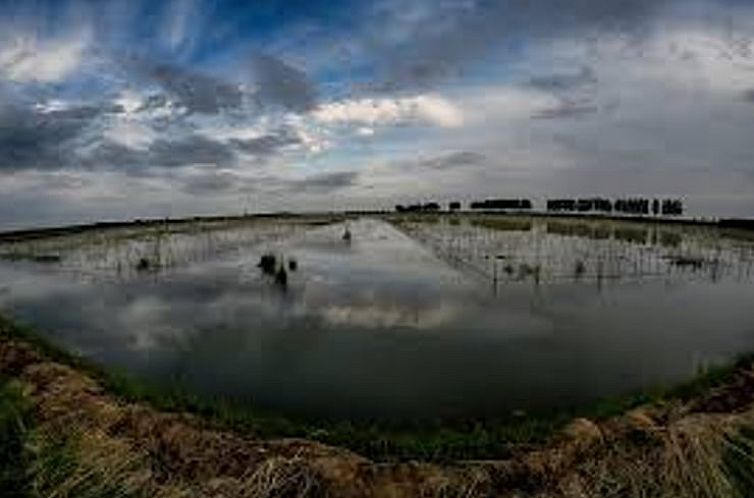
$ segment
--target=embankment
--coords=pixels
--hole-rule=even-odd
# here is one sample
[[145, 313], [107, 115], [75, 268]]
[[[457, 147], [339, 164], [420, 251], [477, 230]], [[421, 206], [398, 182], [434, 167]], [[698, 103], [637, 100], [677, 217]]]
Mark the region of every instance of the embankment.
[[11, 418], [0, 415], [4, 458], [0, 475], [15, 477], [0, 483], [12, 482], [17, 496], [64, 496], [72, 498], [93, 496], [164, 497], [204, 496], [213, 497], [480, 497], [484, 496], [549, 497], [665, 496], [700, 497], [745, 496], [754, 481], [754, 362], [745, 359], [725, 372], [656, 403], [632, 409], [621, 415], [599, 420], [575, 419], [543, 445], [500, 460], [466, 460], [439, 464], [419, 461], [377, 462], [344, 449], [304, 439], [271, 438], [219, 428], [196, 414], [159, 411], [146, 402], [127, 400], [110, 391], [88, 371], [17, 335], [9, 323], [0, 321], [0, 375], [6, 380], [0, 400]]

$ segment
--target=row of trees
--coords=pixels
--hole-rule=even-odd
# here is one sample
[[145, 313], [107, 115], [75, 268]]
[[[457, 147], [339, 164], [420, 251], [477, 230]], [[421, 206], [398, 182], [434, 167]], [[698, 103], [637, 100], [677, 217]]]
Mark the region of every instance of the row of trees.
[[[682, 200], [674, 199], [623, 198], [614, 201], [605, 198], [597, 197], [596, 198], [574, 199], [548, 199], [546, 205], [547, 211], [556, 212], [578, 212], [619, 213], [635, 215], [652, 215], [678, 216], [683, 214], [684, 208]], [[533, 205], [529, 199], [487, 199], [482, 201], [471, 202], [469, 206], [471, 210], [500, 210], [523, 211], [531, 210]], [[398, 205], [394, 208], [400, 213], [423, 212], [436, 212], [442, 210], [440, 205], [437, 201], [417, 204], [407, 205]], [[462, 207], [461, 202], [455, 201], [448, 204], [448, 211], [459, 211]]]
[[435, 202], [429, 202], [422, 204], [414, 204], [405, 206], [403, 205], [398, 205], [395, 207], [396, 211], [400, 213], [423, 212], [438, 212], [441, 208], [439, 204]]
[[601, 198], [591, 198], [589, 199], [556, 199], [547, 201], [547, 210], [557, 212], [594, 212], [609, 213], [613, 212], [636, 215], [655, 215], [678, 216], [684, 214], [683, 201], [679, 199], [663, 199], [631, 198], [612, 200]]
[[601, 198], [595, 198], [591, 199], [563, 199], [547, 200], [547, 211], [584, 212], [596, 211], [601, 212], [612, 212], [613, 208], [613, 204], [610, 200]]
[[[532, 210], [532, 204], [530, 200], [526, 199], [489, 199], [481, 201], [475, 201], [470, 204], [471, 210]], [[440, 210], [441, 206], [435, 202], [427, 202], [429, 203], [406, 205], [396, 205], [395, 210], [400, 213], [423, 212], [435, 212]], [[462, 207], [461, 202], [455, 201], [448, 204], [448, 211], [459, 211]]]
[[488, 200], [472, 202], [469, 207], [473, 210], [532, 210], [532, 202], [527, 199], [486, 199]]

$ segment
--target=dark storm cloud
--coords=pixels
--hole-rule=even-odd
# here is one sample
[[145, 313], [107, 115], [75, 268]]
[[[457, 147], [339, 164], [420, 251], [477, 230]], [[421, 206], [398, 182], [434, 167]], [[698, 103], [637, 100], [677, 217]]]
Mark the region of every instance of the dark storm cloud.
[[104, 103], [100, 105], [88, 105], [76, 106], [68, 108], [44, 112], [42, 113], [48, 120], [80, 120], [82, 121], [91, 120], [103, 114], [118, 114], [124, 112], [123, 106], [115, 104]]
[[168, 139], [159, 139], [150, 144], [147, 149], [140, 150], [110, 141], [101, 143], [87, 161], [90, 166], [111, 166], [129, 169], [134, 173], [143, 173], [150, 168], [178, 168], [191, 165], [207, 165], [226, 167], [234, 165], [238, 152], [254, 156], [263, 161], [275, 155], [283, 147], [300, 143], [300, 139], [287, 129], [247, 140], [233, 139], [227, 142], [221, 142], [201, 135], [195, 134], [180, 138]]
[[596, 103], [598, 78], [593, 68], [586, 65], [576, 72], [566, 72], [534, 77], [529, 80], [528, 85], [535, 89], [552, 94], [558, 102], [551, 107], [534, 113], [532, 117], [540, 119], [552, 119], [582, 117], [599, 112], [600, 108]]
[[424, 160], [420, 162], [421, 166], [432, 169], [448, 169], [458, 167], [484, 164], [487, 159], [485, 155], [476, 152], [468, 151], [459, 151], [429, 159]]
[[268, 134], [262, 136], [249, 139], [232, 139], [230, 142], [242, 152], [256, 156], [263, 157], [271, 156], [284, 147], [301, 143], [301, 139], [289, 130], [280, 130], [279, 132]]
[[230, 147], [220, 142], [198, 135], [193, 135], [182, 139], [174, 140], [161, 139], [152, 143], [148, 152], [148, 160], [153, 166], [172, 167], [179, 167], [194, 164], [201, 164], [221, 166], [230, 164], [234, 161], [235, 155]]
[[587, 85], [592, 85], [598, 83], [598, 79], [593, 68], [589, 66], [583, 66], [578, 73], [563, 73], [544, 76], [538, 76], [530, 79], [529, 85], [540, 90], [552, 92], [562, 92], [581, 88]]
[[[137, 58], [131, 58], [126, 61], [126, 67], [132, 69], [137, 73], [154, 81], [162, 87], [165, 92], [186, 108], [189, 113], [208, 114], [216, 114], [225, 109], [236, 109], [242, 104], [243, 95], [239, 86], [199, 72], [168, 63], [157, 63]], [[156, 96], [147, 105], [160, 107], [165, 105], [164, 97]]]
[[94, 150], [82, 157], [81, 162], [82, 166], [92, 169], [106, 167], [112, 167], [118, 169], [143, 168], [147, 162], [148, 156], [146, 152], [141, 150], [136, 149], [111, 141], [103, 141], [96, 146]]
[[182, 188], [184, 192], [195, 195], [203, 195], [208, 196], [232, 193], [257, 193], [264, 192], [271, 193], [328, 194], [347, 187], [354, 186], [359, 175], [355, 172], [341, 172], [317, 174], [299, 179], [290, 179], [273, 176], [267, 176], [250, 179], [241, 177], [232, 172], [224, 171], [209, 172], [187, 177], [183, 182]]
[[640, 36], [656, 14], [668, 5], [679, 0], [626, 0], [615, 2], [600, 0], [482, 0], [478, 2], [422, 2], [431, 13], [421, 22], [402, 28], [411, 32], [404, 41], [394, 46], [380, 41], [380, 30], [390, 30], [393, 25], [401, 27], [402, 3], [393, 1], [395, 8], [382, 10], [371, 22], [380, 28], [374, 30], [372, 45], [377, 61], [383, 63], [387, 74], [386, 88], [399, 88], [430, 83], [439, 78], [456, 74], [467, 64], [489, 54], [493, 48], [497, 50], [508, 41], [512, 43], [544, 41], [563, 36], [589, 37], [598, 31], [618, 31]]
[[277, 58], [262, 54], [257, 54], [252, 59], [252, 66], [254, 79], [258, 88], [257, 95], [262, 104], [278, 105], [295, 112], [305, 112], [313, 109], [317, 103], [317, 94], [314, 84], [302, 70], [295, 68]]
[[140, 106], [136, 110], [136, 112], [140, 112], [163, 108], [168, 105], [168, 99], [166, 95], [162, 94], [154, 94], [148, 96]]
[[578, 102], [574, 102], [566, 100], [562, 100], [557, 106], [542, 110], [534, 114], [532, 117], [539, 119], [548, 119], [569, 118], [582, 117], [599, 112], [600, 108], [596, 105], [590, 103]]
[[[108, 140], [99, 144], [79, 162], [90, 169], [112, 167], [127, 171], [131, 174], [138, 175], [148, 174], [150, 169], [161, 168], [178, 168], [194, 165], [205, 165], [221, 167], [232, 167], [236, 162], [238, 152], [254, 156], [261, 160], [266, 160], [278, 153], [285, 146], [300, 143], [300, 139], [289, 130], [282, 130], [278, 132], [247, 140], [233, 139], [227, 142], [218, 141], [202, 135], [195, 134], [178, 138], [165, 138], [154, 141], [145, 149], [138, 149]], [[208, 178], [206, 184], [200, 185], [202, 178], [191, 189], [200, 189], [212, 183]]]
[[477, 166], [483, 166], [489, 164], [489, 158], [483, 153], [465, 150], [439, 154], [432, 157], [416, 159], [399, 160], [387, 163], [393, 168], [405, 172], [411, 171], [419, 174], [434, 170], [440, 171], [449, 170], [456, 168], [467, 168]]
[[112, 167], [128, 171], [133, 174], [144, 174], [151, 168], [179, 168], [192, 165], [229, 166], [233, 164], [236, 158], [233, 148], [226, 144], [198, 135], [192, 135], [177, 139], [160, 139], [155, 141], [146, 149], [137, 149], [110, 141], [103, 142], [82, 160], [82, 164], [92, 168], [103, 168]]
[[187, 179], [183, 185], [183, 190], [187, 193], [197, 195], [211, 195], [238, 190], [242, 187], [244, 183], [239, 177], [232, 173], [228, 172], [214, 172], [205, 174], [193, 176]]
[[10, 170], [29, 169], [54, 169], [69, 166], [74, 158], [74, 142], [91, 123], [102, 114], [108, 112], [119, 112], [119, 108], [105, 104], [101, 106], [82, 106], [46, 112], [17, 103], [7, 102], [0, 102], [0, 169]]
[[38, 182], [34, 187], [41, 192], [50, 191], [77, 191], [92, 184], [91, 178], [83, 175], [73, 175], [66, 172], [60, 172], [58, 173], [49, 173], [44, 175], [40, 175]]
[[350, 172], [342, 172], [326, 173], [310, 176], [300, 180], [284, 181], [283, 186], [286, 190], [293, 192], [306, 192], [327, 193], [355, 185], [358, 177], [358, 172], [348, 171]]

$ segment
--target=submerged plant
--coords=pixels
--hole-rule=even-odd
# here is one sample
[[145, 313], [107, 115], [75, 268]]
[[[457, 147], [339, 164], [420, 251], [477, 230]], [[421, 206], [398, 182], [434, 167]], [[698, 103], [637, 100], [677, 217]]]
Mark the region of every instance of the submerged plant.
[[580, 278], [586, 271], [586, 267], [584, 262], [580, 260], [577, 260], [575, 264], [574, 273], [576, 277], [576, 278]]
[[284, 288], [287, 287], [288, 281], [288, 275], [285, 267], [281, 265], [275, 274], [275, 283], [279, 285]]
[[275, 274], [276, 262], [277, 262], [276, 255], [269, 253], [261, 256], [260, 260], [257, 266], [262, 270], [262, 272], [268, 275], [272, 275]]
[[281, 257], [279, 258], [275, 255], [271, 253], [267, 253], [262, 255], [257, 266], [262, 270], [263, 274], [274, 277], [274, 283], [284, 289], [288, 286], [288, 270], [293, 271], [296, 271], [298, 265], [295, 259], [288, 260], [287, 269], [286, 268], [285, 258]]
[[690, 268], [694, 270], [701, 269], [705, 263], [704, 259], [699, 257], [683, 256], [670, 257], [670, 263], [675, 266], [682, 268]]
[[147, 257], [140, 257], [136, 265], [136, 270], [139, 271], [147, 271], [155, 267]]

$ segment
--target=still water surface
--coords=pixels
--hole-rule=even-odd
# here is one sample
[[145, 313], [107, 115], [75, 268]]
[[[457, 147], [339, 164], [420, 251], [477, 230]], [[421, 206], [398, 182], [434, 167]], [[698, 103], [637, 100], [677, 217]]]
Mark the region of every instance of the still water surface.
[[[345, 224], [311, 225], [302, 222], [266, 221], [176, 230], [117, 230], [0, 246], [0, 308], [33, 325], [64, 348], [158, 382], [180, 383], [203, 395], [220, 396], [282, 412], [336, 418], [500, 417], [511, 413], [576, 405], [650, 386], [682, 381], [705, 366], [754, 349], [754, 241], [724, 236], [712, 228], [556, 219], [494, 218], [442, 219], [434, 222], [404, 220], [394, 224], [378, 219], [348, 221], [351, 241], [344, 240]], [[257, 267], [260, 257], [269, 252], [297, 266], [284, 289]]]

